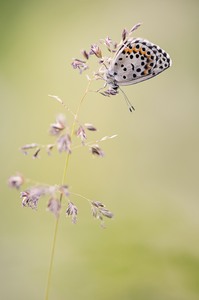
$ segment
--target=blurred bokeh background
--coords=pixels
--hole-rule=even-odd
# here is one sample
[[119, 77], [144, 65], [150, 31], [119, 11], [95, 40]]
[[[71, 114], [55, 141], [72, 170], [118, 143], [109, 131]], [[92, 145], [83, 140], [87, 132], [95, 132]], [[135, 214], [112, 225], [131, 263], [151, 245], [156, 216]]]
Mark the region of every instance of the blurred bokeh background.
[[[17, 171], [34, 180], [51, 184], [60, 183], [64, 165], [65, 155], [53, 154], [50, 158], [43, 152], [40, 159], [34, 160], [29, 156], [23, 156], [18, 150], [21, 145], [32, 142], [51, 143], [52, 139], [48, 134], [48, 128], [58, 113], [65, 111], [69, 126], [72, 120], [60, 104], [49, 98], [48, 94], [58, 95], [74, 111], [88, 83], [85, 74], [81, 75], [70, 66], [72, 57], [80, 57], [80, 50], [86, 49], [108, 35], [119, 42], [123, 28], [129, 29], [138, 22], [144, 23], [133, 36], [144, 37], [159, 45], [169, 53], [173, 62], [172, 68], [153, 79], [124, 89], [136, 108], [136, 112], [130, 113], [121, 94], [116, 97], [107, 98], [95, 93], [89, 93], [81, 109], [80, 121], [93, 123], [99, 130], [93, 139], [118, 133], [118, 138], [104, 142], [101, 146], [105, 152], [105, 158], [93, 158], [86, 149], [75, 150], [71, 157], [67, 181], [72, 191], [105, 203], [115, 216], [113, 220], [107, 220], [105, 230], [93, 219], [87, 202], [78, 198], [70, 197], [79, 209], [78, 224], [74, 225], [66, 218], [63, 210], [58, 231], [50, 299], [143, 300], [199, 300], [199, 161], [199, 145], [198, 56], [197, 52], [198, 42], [199, 2], [195, 0], [187, 1], [137, 1], [131, 0], [121, 1], [37, 1], [0, 1], [0, 28], [1, 36], [0, 59], [0, 123], [1, 146], [0, 165], [1, 169], [0, 176], [1, 203], [0, 224], [0, 299], [44, 299], [45, 288], [55, 221], [53, 215], [46, 211], [46, 200], [41, 201], [37, 212], [22, 207], [18, 192], [7, 188], [7, 178]], [[104, 83], [98, 82], [92, 88], [98, 88]]]

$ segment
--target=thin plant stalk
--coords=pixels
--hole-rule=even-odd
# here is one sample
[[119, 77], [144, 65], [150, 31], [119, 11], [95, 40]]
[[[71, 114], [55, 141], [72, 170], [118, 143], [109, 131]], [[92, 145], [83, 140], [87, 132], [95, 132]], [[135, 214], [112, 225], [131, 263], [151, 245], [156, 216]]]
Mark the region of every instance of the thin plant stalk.
[[[56, 219], [55, 227], [53, 237], [51, 252], [50, 259], [49, 268], [47, 278], [47, 282], [45, 296], [45, 300], [48, 300], [49, 298], [49, 294], [51, 281], [53, 265], [54, 260], [55, 248], [57, 236], [59, 221], [59, 215]], [[76, 121], [78, 117], [79, 111], [83, 101], [88, 93], [91, 82], [89, 79], [89, 82], [85, 92], [81, 99], [77, 108], [76, 112], [72, 126], [71, 133], [71, 139], [74, 134], [75, 126]], [[63, 186], [66, 178], [69, 162], [70, 155], [68, 152], [67, 154], [64, 169], [61, 183]], [[64, 194], [60, 194], [60, 204], [62, 201], [62, 195]]]

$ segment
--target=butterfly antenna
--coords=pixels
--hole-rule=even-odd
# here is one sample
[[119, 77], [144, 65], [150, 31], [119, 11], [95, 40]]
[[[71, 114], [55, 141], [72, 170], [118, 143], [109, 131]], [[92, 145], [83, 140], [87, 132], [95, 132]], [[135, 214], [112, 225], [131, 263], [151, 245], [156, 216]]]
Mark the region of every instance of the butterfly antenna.
[[128, 107], [130, 112], [133, 112], [133, 109], [135, 112], [135, 109], [128, 98], [124, 91], [119, 87], [119, 89], [122, 93], [123, 94]]

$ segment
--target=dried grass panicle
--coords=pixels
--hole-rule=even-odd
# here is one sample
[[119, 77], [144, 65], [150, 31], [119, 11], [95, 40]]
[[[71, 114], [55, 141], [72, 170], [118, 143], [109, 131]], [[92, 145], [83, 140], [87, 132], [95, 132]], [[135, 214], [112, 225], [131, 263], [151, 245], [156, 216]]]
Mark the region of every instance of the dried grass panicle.
[[64, 195], [67, 197], [69, 197], [70, 193], [69, 194], [69, 189], [68, 185], [63, 185], [59, 187], [59, 191]]
[[105, 39], [101, 39], [100, 42], [102, 43], [107, 47], [108, 51], [113, 53], [116, 52], [118, 44], [116, 43], [118, 42], [114, 42], [110, 37], [106, 37]]
[[51, 124], [50, 127], [49, 133], [54, 136], [58, 136], [66, 127], [66, 120], [64, 115], [63, 114], [59, 114], [57, 117], [56, 122]]
[[76, 131], [76, 136], [80, 138], [81, 139], [83, 146], [85, 143], [85, 141], [87, 138], [86, 130], [91, 131], [97, 131], [97, 129], [93, 124], [89, 123], [85, 123], [84, 125], [80, 125]]
[[85, 130], [83, 126], [81, 125], [80, 125], [76, 132], [77, 138], [78, 136], [81, 140], [83, 144], [84, 144], [84, 143], [87, 138]]
[[[97, 128], [91, 123], [79, 123], [79, 112], [83, 101], [88, 94], [90, 85], [92, 80], [87, 76], [89, 81], [88, 86], [84, 94], [80, 100], [75, 114], [71, 111], [59, 97], [54, 95], [48, 95], [57, 101], [65, 109], [72, 115], [73, 119], [70, 130], [66, 123], [66, 117], [60, 114], [57, 118], [55, 122], [51, 123], [49, 131], [51, 138], [54, 138], [54, 142], [43, 145], [37, 143], [27, 144], [21, 147], [21, 151], [25, 154], [33, 153], [33, 158], [38, 158], [43, 148], [49, 156], [56, 150], [61, 154], [66, 154], [65, 162], [62, 173], [62, 179], [60, 185], [55, 184], [53, 185], [35, 183], [19, 174], [11, 176], [8, 180], [9, 187], [19, 190], [25, 183], [25, 189], [19, 194], [22, 201], [22, 206], [36, 211], [41, 200], [47, 198], [47, 205], [46, 210], [52, 213], [56, 219], [56, 224], [53, 236], [53, 241], [51, 251], [50, 261], [46, 288], [45, 299], [49, 299], [49, 292], [54, 259], [54, 252], [56, 241], [58, 224], [62, 208], [67, 205], [66, 212], [66, 216], [69, 216], [74, 224], [77, 222], [78, 208], [71, 200], [71, 196], [78, 196], [88, 201], [91, 206], [93, 216], [101, 221], [102, 226], [104, 218], [112, 218], [113, 216], [112, 212], [107, 209], [104, 204], [98, 201], [92, 201], [80, 194], [69, 192], [69, 187], [65, 182], [70, 158], [72, 153], [72, 149], [79, 148], [72, 145], [74, 141], [78, 137], [81, 139], [82, 145], [87, 146], [92, 154], [101, 157], [105, 156], [103, 151], [96, 142], [85, 142], [87, 139], [87, 131], [96, 132]], [[78, 70], [80, 74], [88, 68], [87, 62], [91, 56], [95, 56], [98, 58], [100, 67], [99, 71], [94, 75], [94, 79], [103, 79], [103, 73], [101, 73], [101, 69], [107, 62], [107, 66], [111, 62], [111, 58], [102, 57], [102, 52], [100, 47], [96, 44], [91, 45], [90, 51], [83, 50], [82, 53], [84, 60], [78, 59], [73, 59], [72, 66], [73, 68]], [[116, 52], [118, 45], [108, 37], [103, 42], [109, 52]], [[96, 140], [99, 143], [114, 137], [116, 136], [114, 135]], [[104, 92], [104, 95], [114, 95], [114, 91], [109, 90], [108, 92]], [[53, 172], [52, 171], [49, 166], [49, 172]], [[91, 133], [88, 133], [88, 138]]]
[[[72, 139], [75, 135], [81, 139], [83, 145], [89, 147], [91, 154], [100, 157], [104, 157], [104, 152], [98, 144], [99, 143], [115, 137], [116, 135], [102, 137], [96, 141], [97, 143], [90, 146], [90, 142], [85, 143], [87, 136], [86, 130], [95, 133], [98, 129], [91, 123], [86, 122], [81, 125], [78, 119], [73, 115], [75, 120], [74, 125], [74, 133], [72, 136], [68, 133], [69, 129], [66, 125], [66, 118], [63, 114], [59, 114], [54, 123], [51, 123], [49, 132], [51, 136], [55, 138], [55, 143], [46, 145], [40, 145], [36, 143], [27, 144], [21, 147], [21, 151], [27, 154], [33, 150], [33, 157], [37, 158], [41, 150], [44, 148], [50, 156], [53, 149], [57, 149], [59, 153], [66, 152], [71, 155]], [[70, 194], [68, 185], [64, 184], [60, 185], [43, 185], [36, 184], [26, 188], [20, 193], [20, 197], [22, 200], [22, 206], [36, 210], [42, 197], [47, 197], [48, 201], [46, 210], [50, 212], [57, 218], [60, 216], [61, 208], [66, 205], [66, 203], [60, 200], [60, 195], [64, 196], [67, 204], [66, 215], [70, 216], [73, 223], [75, 224], [77, 220], [78, 209], [76, 205], [71, 201], [69, 199]], [[85, 197], [78, 194], [79, 196], [88, 200], [91, 202], [93, 216], [100, 219], [102, 222], [103, 217], [112, 218], [113, 214], [108, 210], [105, 207], [101, 202], [91, 201]], [[9, 187], [19, 190], [22, 186], [30, 181], [20, 174], [18, 173], [15, 175], [9, 177], [8, 182]], [[51, 97], [56, 97], [63, 106], [65, 104], [56, 96]]]
[[84, 126], [85, 126], [87, 130], [92, 131], [97, 131], [97, 129], [94, 125], [89, 123], [85, 123]]
[[94, 55], [98, 58], [102, 58], [102, 52], [100, 48], [97, 44], [92, 44], [89, 53], [91, 55], [95, 54]]
[[34, 152], [33, 157], [35, 159], [39, 157], [39, 154], [41, 150], [41, 148], [39, 148], [35, 151], [37, 152]]
[[31, 150], [39, 147], [40, 146], [36, 143], [30, 143], [32, 144], [27, 144], [23, 145], [20, 149], [23, 154], [27, 155], [29, 150]]
[[70, 196], [69, 195], [68, 186], [65, 185], [61, 186], [53, 185], [55, 186], [49, 185], [37, 185], [30, 187], [25, 190], [21, 192], [22, 206], [31, 208], [32, 209], [37, 209], [39, 201], [42, 197], [46, 196], [50, 197], [48, 201], [47, 210], [51, 212], [56, 216], [54, 217], [58, 217], [61, 209], [61, 203], [59, 199], [60, 194], [62, 194], [66, 197]]
[[[64, 196], [67, 201], [67, 207], [66, 214], [71, 217], [73, 223], [76, 223], [78, 210], [76, 206], [69, 199], [70, 194], [68, 185], [64, 184], [60, 185], [41, 185], [35, 184], [24, 189], [20, 194], [22, 201], [22, 206], [30, 208], [35, 210], [38, 208], [39, 202], [42, 197], [47, 196], [48, 198], [47, 210], [54, 214], [57, 219], [60, 215], [62, 203], [59, 199], [60, 195]], [[66, 152], [69, 154], [73, 153], [71, 151], [72, 139], [68, 132], [68, 129], [66, 125], [66, 120], [65, 116], [60, 114], [56, 119], [56, 121], [50, 125], [50, 135], [56, 138], [55, 144], [49, 144], [45, 146], [37, 143], [33, 143], [24, 145], [21, 149], [24, 153], [25, 150], [27, 153], [31, 150], [35, 150], [33, 156], [36, 158], [42, 149], [45, 148], [48, 154], [51, 154], [56, 145], [58, 152]], [[87, 136], [86, 131], [94, 132], [95, 133], [98, 129], [91, 123], [85, 123], [81, 126], [79, 121], [76, 118], [75, 127], [78, 127], [74, 131], [75, 135], [81, 139], [83, 145], [89, 147], [92, 154], [96, 156], [102, 157], [104, 156], [104, 152], [98, 144], [94, 144], [90, 146], [91, 142], [85, 143]], [[12, 176], [8, 179], [8, 183], [9, 187], [14, 188], [18, 190], [26, 183], [27, 184], [30, 180], [23, 178], [25, 177], [18, 173]], [[102, 216], [110, 218], [112, 217], [112, 213], [106, 209], [104, 205], [99, 202], [93, 202], [92, 206], [97, 208], [95, 214], [93, 209], [94, 216], [96, 213], [96, 217], [103, 219]], [[110, 136], [105, 136], [101, 138], [96, 141], [98, 143], [114, 138], [116, 135]], [[85, 196], [78, 195], [88, 200]]]
[[20, 148], [21, 152], [25, 155], [28, 155], [31, 150], [35, 150], [34, 151], [32, 156], [34, 159], [39, 157], [39, 152], [40, 154], [41, 149], [40, 145], [36, 144], [37, 143], [33, 143], [31, 144], [27, 144], [23, 146]]
[[104, 157], [104, 153], [102, 149], [97, 145], [93, 145], [93, 147], [92, 145], [90, 149], [92, 154], [100, 157]]
[[15, 174], [17, 175], [10, 176], [8, 180], [8, 186], [11, 188], [16, 188], [17, 190], [20, 189], [21, 185], [22, 186], [24, 182], [24, 177], [20, 174]]
[[139, 28], [139, 27], [143, 24], [139, 22], [139, 23], [136, 24], [131, 28], [130, 33], [131, 33]]
[[47, 154], [50, 155], [52, 154], [52, 151], [55, 145], [56, 144], [48, 144], [46, 147]]
[[128, 32], [125, 28], [122, 33], [122, 40], [125, 41], [127, 37], [128, 33]]
[[67, 133], [62, 135], [61, 135], [58, 140], [57, 143], [57, 148], [60, 153], [62, 152], [66, 152], [70, 154], [71, 152], [71, 138], [69, 134]]
[[73, 59], [73, 62], [71, 64], [74, 69], [78, 69], [80, 73], [80, 74], [87, 69], [88, 69], [88, 67], [85, 61], [83, 61], [79, 59]]
[[34, 209], [37, 209], [39, 198], [40, 200], [41, 195], [39, 190], [37, 189], [30, 189], [26, 190], [22, 192], [21, 193], [22, 202], [22, 206], [27, 207]]
[[82, 50], [81, 52], [84, 57], [84, 58], [88, 60], [89, 58], [89, 52], [88, 54], [86, 50]]
[[93, 217], [98, 219], [102, 221], [104, 220], [104, 217], [109, 218], [113, 218], [113, 213], [107, 209], [103, 203], [98, 201], [91, 201], [91, 208]]
[[61, 204], [59, 200], [60, 199], [58, 199], [54, 197], [50, 198], [47, 206], [47, 210], [53, 213], [56, 218], [58, 218], [60, 213], [61, 208]]
[[71, 216], [72, 220], [72, 223], [76, 224], [77, 220], [78, 209], [77, 208], [70, 200], [68, 203], [67, 211], [66, 209], [66, 215]]
[[54, 186], [39, 186], [38, 185], [30, 187], [24, 191], [21, 192], [20, 196], [22, 199], [22, 206], [31, 208], [33, 209], [37, 209], [39, 199], [43, 196], [54, 194], [57, 188]]

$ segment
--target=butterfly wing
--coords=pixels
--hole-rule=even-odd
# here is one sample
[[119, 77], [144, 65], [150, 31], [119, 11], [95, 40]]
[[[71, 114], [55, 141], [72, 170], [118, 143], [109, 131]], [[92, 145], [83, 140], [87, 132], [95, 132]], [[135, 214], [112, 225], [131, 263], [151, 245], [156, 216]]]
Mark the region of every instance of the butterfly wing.
[[110, 75], [114, 77], [115, 82], [119, 85], [131, 85], [151, 78], [157, 75], [165, 70], [171, 66], [171, 60], [168, 54], [162, 49], [158, 46], [146, 40], [138, 38], [127, 42], [119, 49], [114, 58], [108, 71]]

